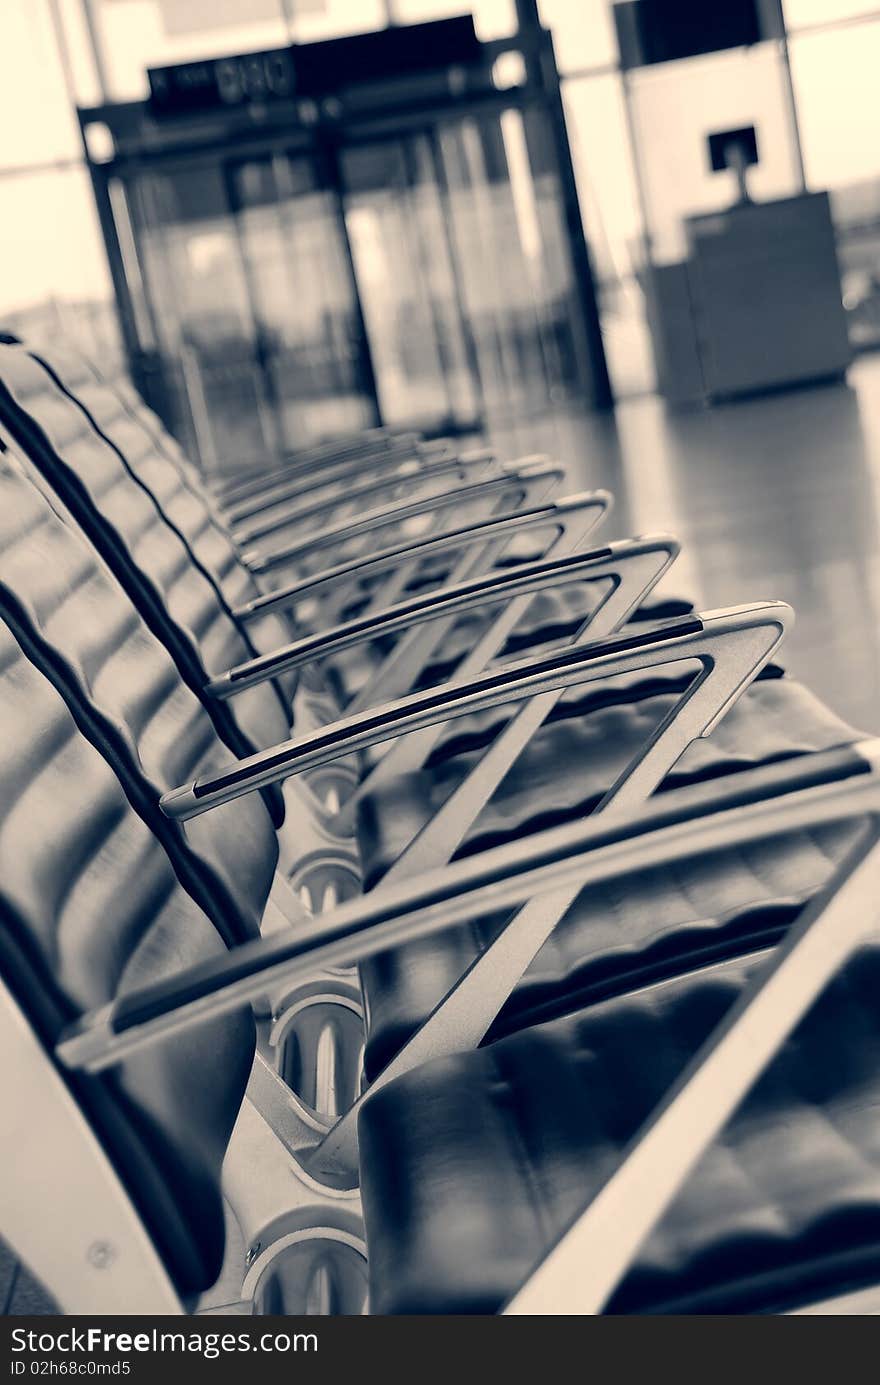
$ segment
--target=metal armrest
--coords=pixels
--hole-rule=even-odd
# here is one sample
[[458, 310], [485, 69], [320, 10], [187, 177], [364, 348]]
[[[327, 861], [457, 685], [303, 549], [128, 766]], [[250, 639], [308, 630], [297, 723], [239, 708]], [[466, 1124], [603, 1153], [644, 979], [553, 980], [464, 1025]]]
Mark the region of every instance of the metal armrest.
[[519, 534], [532, 530], [551, 529], [564, 532], [574, 516], [586, 507], [605, 515], [611, 507], [612, 497], [608, 491], [598, 490], [568, 497], [553, 503], [527, 510], [518, 510], [476, 522], [465, 528], [458, 528], [388, 547], [370, 555], [353, 558], [276, 591], [269, 592], [237, 608], [234, 614], [238, 619], [250, 620], [272, 611], [287, 609], [298, 602], [317, 597], [338, 585], [397, 569], [401, 562], [415, 557], [419, 562], [441, 553], [498, 538], [508, 541]]
[[[614, 634], [664, 575], [680, 551], [676, 539], [663, 535], [612, 546], [604, 562], [598, 562], [589, 575], [594, 580], [609, 579], [604, 594], [577, 632], [572, 643], [583, 645]], [[349, 831], [359, 799], [389, 779], [421, 768], [444, 731], [438, 724], [399, 741], [369, 773], [340, 809], [338, 829]], [[488, 666], [528, 608], [530, 595], [515, 596], [491, 623], [455, 669], [454, 681], [477, 677]], [[348, 714], [396, 695], [401, 695], [415, 682], [419, 666], [408, 666], [405, 644], [402, 640], [347, 708]], [[518, 732], [509, 728], [480, 764], [482, 771], [501, 764], [513, 742], [521, 748], [551, 709], [558, 695], [551, 694], [539, 716], [537, 703], [517, 715]], [[575, 529], [559, 537], [551, 552], [577, 550], [582, 536]], [[424, 642], [412, 652], [425, 658], [438, 641]], [[443, 637], [454, 622], [450, 620], [439, 624], [439, 637]], [[511, 765], [515, 754], [505, 761]], [[419, 630], [411, 638], [418, 640]]]
[[627, 819], [593, 819], [546, 831], [363, 896], [292, 930], [263, 937], [83, 1016], [63, 1033], [55, 1051], [65, 1066], [96, 1073], [118, 1062], [137, 1049], [191, 1023], [220, 1015], [326, 967], [349, 965], [563, 888], [581, 888], [723, 849], [880, 812], [880, 742], [872, 741], [742, 773], [711, 787], [710, 812], [706, 813], [707, 785], [671, 790]]
[[283, 550], [267, 555], [244, 553], [243, 559], [253, 571], [261, 574], [285, 567], [359, 537], [363, 537], [389, 526], [401, 524], [407, 519], [435, 515], [444, 509], [459, 508], [478, 502], [500, 502], [513, 493], [519, 495], [519, 501], [507, 501], [507, 506], [532, 503], [562, 479], [562, 467], [541, 463], [526, 466], [522, 470], [394, 507], [390, 509], [379, 509], [357, 519], [344, 521]]
[[395, 445], [378, 450], [372, 449], [358, 453], [353, 451], [338, 458], [330, 457], [308, 465], [268, 477], [261, 488], [224, 502], [224, 510], [231, 522], [255, 517], [266, 507], [277, 502], [305, 497], [320, 489], [342, 484], [353, 476], [363, 479], [366, 474], [378, 476], [390, 469], [412, 465], [419, 467], [423, 461], [437, 460], [442, 455], [450, 455], [454, 449], [447, 445], [440, 449], [433, 445], [429, 448], [419, 444]]
[[603, 548], [503, 570], [402, 601], [378, 614], [358, 617], [320, 634], [307, 636], [273, 652], [253, 658], [212, 679], [207, 688], [214, 695], [224, 699], [271, 678], [317, 660], [331, 657], [362, 643], [394, 634], [415, 625], [469, 612], [520, 596], [528, 597], [575, 582], [609, 579], [628, 558], [662, 545], [665, 554], [675, 542], [663, 537], [615, 543]]
[[380, 450], [373, 449], [359, 453], [354, 451], [343, 458], [326, 460], [268, 479], [263, 489], [239, 500], [233, 498], [227, 505], [225, 512], [231, 522], [257, 517], [265, 508], [280, 501], [301, 499], [323, 489], [338, 487], [353, 478], [364, 480], [367, 476], [378, 477], [392, 469], [420, 468], [455, 455], [466, 455], [451, 442], [445, 439], [422, 442], [406, 437]]
[[[245, 758], [232, 768], [165, 793], [160, 803], [167, 816], [184, 820], [257, 789], [423, 727], [546, 692], [615, 677], [672, 662], [697, 660], [702, 669], [681, 699], [690, 712], [683, 720], [677, 707], [653, 734], [642, 761], [643, 776], [650, 776], [658, 763], [672, 763], [695, 736], [707, 735], [778, 645], [793, 614], [784, 602], [755, 603], [685, 618], [641, 632], [625, 634], [583, 649], [566, 649], [539, 660], [505, 665], [470, 683], [450, 683], [341, 720], [311, 736], [292, 740]], [[643, 791], [632, 775], [623, 787], [614, 786], [615, 803], [627, 808]], [[678, 725], [678, 751], [671, 761], [667, 723], [672, 717]]]
[[420, 481], [460, 467], [471, 468], [486, 467], [495, 462], [494, 454], [487, 449], [459, 454], [447, 448], [423, 457], [408, 455], [401, 457], [395, 452], [388, 452], [381, 467], [361, 462], [350, 463], [344, 468], [335, 468], [326, 475], [312, 475], [296, 485], [279, 486], [263, 497], [259, 506], [253, 503], [229, 512], [225, 518], [237, 534], [243, 529], [243, 540], [249, 536], [249, 525], [257, 526], [252, 537], [261, 537], [260, 523], [270, 522], [271, 512], [285, 506], [284, 515], [290, 523], [304, 515], [320, 513], [322, 509], [349, 501], [362, 488], [365, 494], [399, 485], [415, 478]]
[[850, 798], [851, 816], [870, 814], [866, 830], [826, 887], [811, 901], [772, 957], [686, 1068], [603, 1187], [534, 1270], [503, 1311], [511, 1315], [584, 1315], [599, 1314], [640, 1248], [700, 1158], [841, 966], [877, 930], [880, 893], [880, 803], [875, 792], [880, 762], [876, 742], [868, 752], [875, 773], [854, 788]]
[[[515, 915], [378, 1076], [367, 1093], [338, 1121], [325, 1140], [319, 1157], [321, 1168], [352, 1171], [357, 1167], [357, 1125], [360, 1102], [389, 1081], [429, 1059], [477, 1047], [530, 963], [574, 904], [580, 891], [580, 885], [531, 899]], [[786, 615], [769, 604], [761, 614], [742, 607], [735, 620], [714, 629], [700, 655], [703, 670], [620, 774], [594, 811], [596, 815], [635, 810], [646, 800], [693, 741], [709, 733], [757, 675], [784, 637]], [[464, 782], [458, 786], [386, 874], [386, 882], [426, 869], [450, 857], [520, 751], [561, 694], [553, 690], [527, 702]]]
[[399, 470], [390, 475], [364, 480], [347, 488], [306, 502], [286, 502], [280, 513], [258, 516], [248, 524], [233, 526], [235, 540], [242, 545], [254, 543], [303, 523], [318, 524], [324, 515], [333, 520], [333, 513], [341, 506], [360, 506], [361, 510], [367, 507], [366, 503], [387, 495], [388, 499], [383, 502], [386, 509], [402, 487], [421, 493], [427, 488], [442, 481], [470, 484], [493, 475], [505, 474], [504, 469], [496, 462], [493, 453], [471, 454], [468, 458], [450, 457], [424, 467], [415, 466], [408, 470]]
[[[346, 708], [349, 714], [403, 695], [413, 687], [435, 650], [442, 646], [455, 627], [457, 616], [453, 615], [414, 627], [397, 642], [354, 695]], [[532, 597], [521, 595], [512, 599], [479, 639], [467, 658], [456, 670], [454, 677], [459, 680], [480, 674], [529, 606]], [[443, 585], [448, 586], [489, 574], [504, 552], [508, 540], [496, 535], [480, 545], [467, 545], [454, 558]], [[607, 509], [585, 506], [576, 515], [569, 511], [567, 524], [549, 536], [542, 555], [544, 559], [563, 557], [575, 553], [583, 546], [587, 537], [607, 513]], [[386, 584], [380, 584], [368, 610], [381, 612], [390, 602], [399, 598], [418, 569], [419, 563], [410, 559]]]
[[378, 456], [395, 449], [401, 441], [415, 449], [419, 443], [416, 435], [402, 435], [396, 437], [380, 429], [366, 431], [352, 438], [327, 442], [299, 452], [289, 457], [283, 464], [259, 469], [246, 475], [212, 484], [212, 488], [224, 503], [257, 494], [265, 488], [296, 477], [312, 473], [315, 468], [348, 459]]

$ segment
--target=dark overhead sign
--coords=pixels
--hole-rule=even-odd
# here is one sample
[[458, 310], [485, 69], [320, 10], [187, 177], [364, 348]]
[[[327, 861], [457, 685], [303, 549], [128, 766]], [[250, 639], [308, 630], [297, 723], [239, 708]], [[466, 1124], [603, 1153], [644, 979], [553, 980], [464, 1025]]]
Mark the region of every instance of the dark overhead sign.
[[148, 69], [151, 108], [157, 115], [171, 116], [300, 99], [318, 100], [335, 92], [370, 83], [386, 83], [400, 77], [479, 62], [483, 53], [470, 14], [431, 22], [402, 26], [309, 44]]
[[622, 66], [625, 70], [698, 56], [758, 43], [764, 38], [780, 36], [774, 32], [769, 11], [766, 20], [756, 0], [618, 0], [613, 9]]
[[283, 100], [290, 101], [297, 95], [292, 49], [286, 48], [148, 69], [151, 108], [158, 114], [172, 116]]

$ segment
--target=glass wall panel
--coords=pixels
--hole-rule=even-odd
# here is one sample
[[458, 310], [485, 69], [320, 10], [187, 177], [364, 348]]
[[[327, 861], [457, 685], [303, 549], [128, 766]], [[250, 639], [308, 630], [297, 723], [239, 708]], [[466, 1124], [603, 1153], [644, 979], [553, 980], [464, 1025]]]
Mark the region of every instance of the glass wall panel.
[[3, 255], [6, 271], [0, 277], [0, 313], [28, 308], [52, 298], [69, 302], [106, 302], [112, 294], [104, 250], [88, 176], [82, 167], [43, 173], [4, 174], [0, 183], [3, 206]]
[[628, 79], [637, 159], [644, 195], [647, 224], [652, 260], [659, 265], [677, 262], [685, 255], [684, 216], [721, 209], [735, 200], [733, 173], [712, 173], [706, 140], [709, 133], [752, 125], [756, 127], [760, 162], [750, 170], [749, 191], [756, 202], [794, 194], [798, 187], [796, 151], [780, 46], [772, 42], [697, 58], [667, 63], [632, 74]]
[[111, 100], [138, 100], [148, 95], [147, 67], [281, 46], [290, 41], [290, 30], [284, 16], [281, 0], [188, 0], [185, 5], [176, 0], [98, 0], [94, 7], [96, 29], [103, 54]]
[[66, 90], [64, 75], [46, 0], [4, 0], [0, 7], [0, 168], [18, 167], [80, 157], [82, 151], [77, 122]]
[[109, 365], [121, 361], [121, 341], [110, 279], [88, 178], [82, 167], [44, 173], [0, 175], [0, 196], [3, 206], [3, 249], [5, 266], [15, 270], [0, 275], [0, 330], [6, 329], [37, 345], [46, 345], [62, 335], [76, 341], [88, 355]]
[[878, 12], [877, 0], [783, 0], [783, 9], [786, 23], [790, 31], [803, 26], [822, 24], [832, 25], [859, 16]]
[[87, 14], [81, 0], [46, 0], [57, 12], [63, 37], [63, 44], [67, 67], [74, 95], [74, 103], [83, 107], [101, 104], [102, 96], [95, 59], [94, 49], [88, 29]]
[[880, 20], [791, 38], [790, 51], [806, 173], [811, 184], [817, 187], [838, 187], [880, 175], [880, 104]]
[[790, 48], [806, 174], [810, 187], [830, 190], [851, 340], [856, 347], [880, 346], [880, 97], [880, 19], [792, 37]]
[[387, 19], [387, 12], [384, 0], [305, 0], [304, 4], [298, 0], [291, 0], [289, 8], [293, 16], [293, 37], [300, 42], [318, 41], [351, 33], [373, 30], [384, 27]]
[[539, 8], [542, 25], [551, 31], [558, 68], [562, 74], [582, 69], [617, 65], [618, 51], [612, 11], [612, 0], [578, 0], [577, 4], [569, 0], [540, 0]]
[[473, 14], [477, 33], [482, 41], [511, 36], [517, 29], [515, 5], [514, 0], [469, 0], [391, 0], [392, 13], [396, 23], [413, 23], [460, 15], [467, 12]]

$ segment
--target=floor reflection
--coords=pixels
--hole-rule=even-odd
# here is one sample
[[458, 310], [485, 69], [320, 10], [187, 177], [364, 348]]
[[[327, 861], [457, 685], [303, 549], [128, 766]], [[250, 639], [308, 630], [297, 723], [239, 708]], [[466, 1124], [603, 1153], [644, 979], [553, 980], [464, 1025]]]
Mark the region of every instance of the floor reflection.
[[683, 541], [683, 555], [666, 587], [694, 593], [705, 608], [768, 597], [790, 600], [799, 618], [786, 646], [785, 664], [841, 714], [866, 731], [880, 732], [880, 541], [877, 534], [880, 499], [880, 357], [862, 358], [851, 370], [849, 385], [785, 393], [696, 413], [669, 413], [655, 396], [622, 402], [614, 419], [563, 411], [493, 432], [501, 452], [546, 451], [567, 463], [570, 491], [604, 484], [615, 492], [617, 503], [606, 532], [617, 536], [669, 529]]

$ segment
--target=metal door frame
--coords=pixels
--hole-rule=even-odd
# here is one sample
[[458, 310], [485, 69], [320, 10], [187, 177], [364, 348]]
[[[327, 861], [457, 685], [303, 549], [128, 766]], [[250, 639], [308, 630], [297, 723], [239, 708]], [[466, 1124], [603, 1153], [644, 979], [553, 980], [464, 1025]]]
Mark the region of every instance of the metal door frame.
[[[363, 382], [370, 387], [377, 420], [381, 412], [360, 292], [344, 216], [339, 154], [348, 147], [394, 139], [404, 142], [409, 135], [427, 132], [438, 178], [447, 244], [471, 370], [479, 399], [483, 388], [465, 304], [461, 299], [462, 278], [448, 216], [448, 193], [436, 144], [440, 126], [511, 110], [541, 109], [548, 118], [573, 277], [572, 298], [578, 309], [574, 321], [582, 343], [578, 364], [583, 391], [592, 408], [605, 409], [613, 404], [602, 340], [591, 264], [583, 228], [551, 35], [535, 22], [526, 23], [533, 0], [517, 0], [522, 30], [510, 39], [484, 44], [487, 60], [513, 49], [525, 58], [527, 84], [502, 90], [490, 87], [441, 100], [435, 97], [413, 106], [359, 112], [340, 118], [336, 112], [316, 114], [311, 123], [304, 123], [296, 105], [266, 110], [257, 122], [249, 111], [232, 110], [211, 118], [161, 125], [151, 120], [147, 102], [114, 103], [78, 110], [83, 143], [114, 288], [123, 340], [135, 382], [158, 413], [167, 419], [168, 407], [155, 372], [155, 341], [145, 348], [132, 295], [110, 196], [110, 184], [117, 179], [125, 188], [140, 175], [213, 160], [224, 169], [236, 162], [281, 154], [292, 157], [305, 156], [332, 174], [335, 208], [353, 279], [363, 345]], [[112, 134], [113, 153], [107, 158], [93, 157], [89, 145], [89, 128], [103, 124]], [[241, 254], [240, 230], [231, 200], [227, 199]], [[154, 311], [147, 292], [145, 296], [148, 316]], [[147, 278], [138, 264], [142, 283]], [[141, 260], [135, 237], [134, 251]]]

